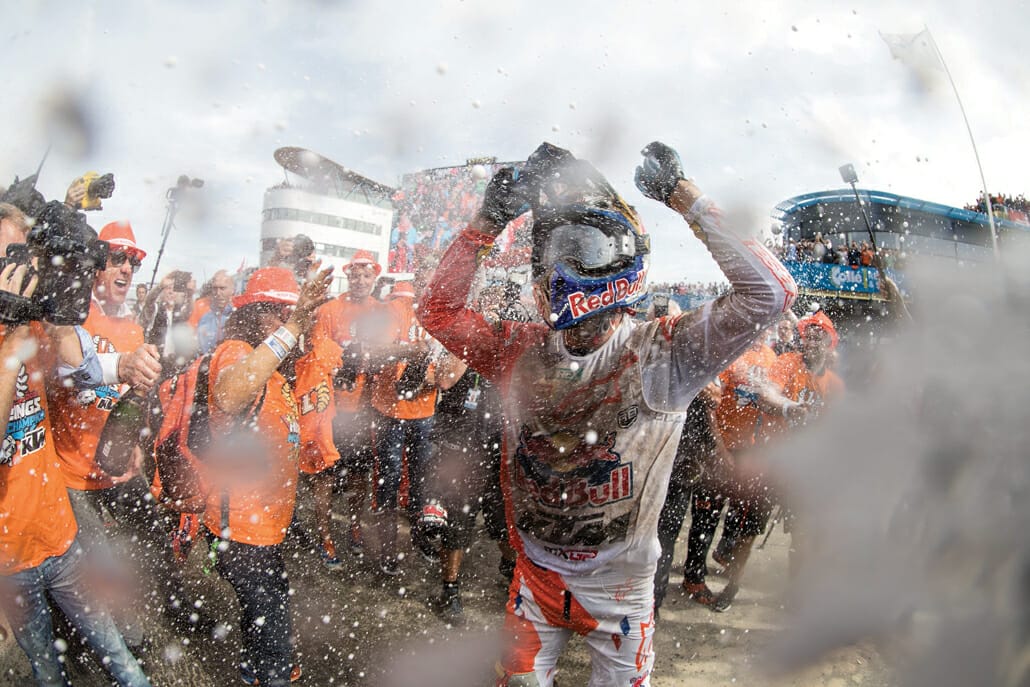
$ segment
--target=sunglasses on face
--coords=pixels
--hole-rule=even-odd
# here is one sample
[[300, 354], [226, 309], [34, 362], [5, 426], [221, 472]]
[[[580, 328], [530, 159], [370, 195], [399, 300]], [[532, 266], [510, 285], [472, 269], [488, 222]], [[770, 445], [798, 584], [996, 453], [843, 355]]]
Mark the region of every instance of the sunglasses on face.
[[108, 254], [108, 259], [109, 265], [113, 267], [121, 267], [127, 260], [131, 266], [134, 273], [138, 271], [141, 266], [141, 259], [134, 255], [130, 255], [127, 251], [119, 251]]

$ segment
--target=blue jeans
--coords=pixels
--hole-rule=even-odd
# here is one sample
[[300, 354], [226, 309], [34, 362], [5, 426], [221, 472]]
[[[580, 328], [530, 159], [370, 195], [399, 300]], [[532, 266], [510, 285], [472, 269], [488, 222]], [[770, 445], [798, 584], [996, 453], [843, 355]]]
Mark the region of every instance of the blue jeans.
[[119, 686], [127, 687], [150, 687], [150, 682], [129, 650], [109, 614], [95, 605], [86, 592], [86, 569], [83, 551], [76, 540], [64, 554], [46, 559], [39, 566], [0, 578], [0, 603], [12, 627], [17, 642], [29, 658], [36, 681], [43, 687], [57, 687], [69, 685], [54, 644], [55, 639], [46, 597], [47, 593], [86, 640]]
[[[280, 545], [258, 546], [223, 540], [224, 550], [217, 551], [216, 570], [233, 588], [241, 608], [241, 630], [243, 647], [241, 661], [259, 680], [261, 685], [276, 687], [288, 685], [292, 658], [289, 586]], [[216, 541], [213, 536], [208, 536], [208, 542]]]
[[423, 507], [426, 469], [430, 462], [432, 445], [430, 439], [434, 418], [403, 420], [380, 415], [377, 422], [376, 450], [377, 482], [375, 489], [377, 510], [396, 509], [404, 456], [406, 451], [409, 482], [408, 512], [416, 517]]

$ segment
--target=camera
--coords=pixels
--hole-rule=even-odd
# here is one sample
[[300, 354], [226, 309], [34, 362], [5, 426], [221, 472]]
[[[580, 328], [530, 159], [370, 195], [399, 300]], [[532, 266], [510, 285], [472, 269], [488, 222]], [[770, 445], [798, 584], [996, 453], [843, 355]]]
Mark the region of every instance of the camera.
[[86, 185], [86, 193], [80, 204], [80, 208], [84, 210], [98, 210], [102, 209], [101, 199], [106, 199], [111, 197], [115, 189], [115, 182], [113, 174], [109, 173], [101, 175], [93, 171], [85, 173], [81, 178]]
[[16, 325], [31, 321], [44, 320], [56, 325], [75, 325], [84, 323], [89, 311], [93, 284], [97, 271], [106, 267], [108, 248], [107, 243], [98, 239], [95, 231], [89, 227], [84, 216], [59, 201], [51, 201], [43, 207], [29, 233], [25, 244], [8, 245], [7, 255], [0, 258], [0, 270], [11, 264], [28, 265], [28, 274], [37, 276], [37, 285], [31, 296], [0, 291], [0, 324]]

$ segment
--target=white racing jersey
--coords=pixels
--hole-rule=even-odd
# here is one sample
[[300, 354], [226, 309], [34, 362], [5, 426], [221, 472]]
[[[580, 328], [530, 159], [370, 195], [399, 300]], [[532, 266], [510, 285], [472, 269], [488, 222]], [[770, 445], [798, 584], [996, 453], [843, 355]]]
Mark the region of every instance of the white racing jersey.
[[687, 406], [700, 389], [734, 359], [794, 301], [796, 285], [781, 264], [758, 242], [740, 240], [721, 226], [719, 211], [704, 197], [693, 208], [700, 236], [732, 285], [730, 292], [697, 310], [643, 324], [625, 317], [604, 345], [585, 356], [572, 355], [564, 346], [562, 334], [539, 324], [504, 322], [493, 326], [465, 305], [481, 251], [494, 237], [467, 229], [452, 243], [436, 271], [421, 309], [423, 325], [452, 352], [466, 359], [475, 370], [499, 384], [504, 401], [505, 439], [502, 478], [512, 543], [534, 563], [562, 574], [588, 574], [605, 568], [641, 576], [652, 575], [660, 552], [657, 536], [658, 523]]

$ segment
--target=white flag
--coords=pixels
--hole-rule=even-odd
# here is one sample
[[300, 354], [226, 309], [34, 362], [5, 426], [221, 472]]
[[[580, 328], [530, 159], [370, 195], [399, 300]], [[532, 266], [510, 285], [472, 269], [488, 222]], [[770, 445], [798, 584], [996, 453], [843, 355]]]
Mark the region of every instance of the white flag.
[[933, 71], [943, 71], [943, 65], [937, 53], [928, 29], [915, 34], [879, 34], [890, 50], [892, 56], [914, 71], [924, 80], [931, 76]]

